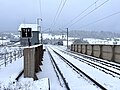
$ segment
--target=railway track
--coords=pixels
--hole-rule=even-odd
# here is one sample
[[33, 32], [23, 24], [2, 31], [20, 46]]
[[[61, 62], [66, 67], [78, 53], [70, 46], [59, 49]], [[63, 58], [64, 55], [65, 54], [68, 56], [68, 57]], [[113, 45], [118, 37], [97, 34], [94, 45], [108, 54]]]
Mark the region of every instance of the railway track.
[[[52, 64], [54, 68], [55, 72], [57, 76], [61, 86], [63, 86], [61, 83], [60, 78], [61, 76], [63, 83], [64, 83], [67, 90], [71, 90], [70, 89], [66, 80], [65, 79], [65, 78], [61, 72], [54, 59], [52, 55], [48, 49], [48, 52], [50, 56]], [[60, 76], [59, 77], [59, 75], [60, 75]]]
[[99, 59], [85, 55], [81, 54], [80, 53], [78, 57], [78, 53], [71, 52], [73, 53], [70, 52], [72, 51], [66, 51], [59, 49], [61, 52], [69, 55], [78, 60], [91, 66], [104, 72], [108, 74], [114, 76], [112, 77], [116, 77], [120, 79], [120, 65], [119, 65], [115, 63], [113, 63]]
[[[72, 62], [68, 62], [70, 61], [66, 59], [54, 50], [52, 49], [55, 54], [62, 59], [62, 62], [63, 60], [65, 64], [69, 66], [72, 70], [78, 74], [80, 74], [78, 75], [88, 81], [92, 82], [93, 86], [97, 86], [96, 87], [101, 89], [102, 90], [108, 90], [106, 88], [92, 78], [84, 72], [79, 68], [71, 63]], [[70, 81], [69, 84], [66, 80], [66, 76], [65, 78], [64, 76], [56, 63], [51, 53], [50, 52], [49, 50], [50, 57], [52, 58], [52, 61], [60, 74], [64, 82], [67, 89], [68, 90], [72, 90], [69, 85]], [[51, 49], [51, 48], [50, 47], [50, 49]]]
[[90, 56], [82, 54], [75, 52], [71, 51], [67, 51], [81, 56], [82, 56], [82, 57], [90, 59], [92, 61], [99, 63], [103, 65], [105, 65], [109, 67], [111, 67], [115, 69], [120, 70], [120, 64], [117, 64], [117, 63], [104, 60], [100, 59]]

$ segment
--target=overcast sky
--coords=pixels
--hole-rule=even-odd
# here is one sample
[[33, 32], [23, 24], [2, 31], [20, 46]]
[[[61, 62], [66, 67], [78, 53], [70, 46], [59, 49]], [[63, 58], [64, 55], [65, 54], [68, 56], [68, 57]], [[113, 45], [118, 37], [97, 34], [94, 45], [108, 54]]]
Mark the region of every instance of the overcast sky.
[[[51, 30], [59, 30], [59, 28], [65, 29], [63, 28], [68, 28], [71, 30], [79, 30], [104, 31], [109, 31], [116, 32], [120, 33], [120, 0], [0, 0], [0, 31], [17, 31], [18, 28], [21, 23], [36, 23], [36, 19], [39, 17], [40, 18], [42, 18], [42, 30], [44, 30], [48, 28], [51, 28]], [[80, 16], [78, 18], [74, 19], [76, 16]], [[93, 5], [89, 8], [87, 8], [91, 5]], [[108, 17], [109, 15], [109, 18], [105, 18]], [[97, 1], [96, 2], [96, 3], [93, 2]], [[60, 2], [61, 3], [61, 7], [60, 4]], [[94, 4], [94, 5], [91, 4], [95, 3]], [[41, 1], [41, 5], [40, 3]], [[40, 8], [41, 6], [41, 10]]]

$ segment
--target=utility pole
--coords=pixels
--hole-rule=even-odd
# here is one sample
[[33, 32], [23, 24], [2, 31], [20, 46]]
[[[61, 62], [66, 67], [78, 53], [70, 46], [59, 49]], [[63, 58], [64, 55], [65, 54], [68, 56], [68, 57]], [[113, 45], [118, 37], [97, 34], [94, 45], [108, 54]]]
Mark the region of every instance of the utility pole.
[[[42, 18], [37, 18], [37, 28], [38, 30], [41, 34], [42, 35], [42, 31], [41, 29], [42, 25], [40, 26], [41, 21], [42, 23]], [[41, 35], [41, 42], [40, 42], [42, 45], [42, 37]]]
[[68, 27], [67, 29], [67, 50], [68, 48]]

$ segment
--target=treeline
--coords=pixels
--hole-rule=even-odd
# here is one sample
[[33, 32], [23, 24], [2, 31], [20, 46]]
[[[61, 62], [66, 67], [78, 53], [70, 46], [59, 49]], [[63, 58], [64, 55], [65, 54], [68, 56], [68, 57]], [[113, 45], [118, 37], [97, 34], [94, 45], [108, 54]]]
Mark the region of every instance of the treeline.
[[[85, 38], [97, 38], [101, 39], [108, 38], [120, 38], [120, 34], [119, 33], [115, 33], [106, 31], [82, 31], [76, 30], [72, 30], [70, 31], [69, 32], [69, 36], [72, 37]], [[60, 35], [64, 34], [65, 36], [66, 32], [67, 31], [50, 31], [45, 33], [51, 33], [53, 35]]]

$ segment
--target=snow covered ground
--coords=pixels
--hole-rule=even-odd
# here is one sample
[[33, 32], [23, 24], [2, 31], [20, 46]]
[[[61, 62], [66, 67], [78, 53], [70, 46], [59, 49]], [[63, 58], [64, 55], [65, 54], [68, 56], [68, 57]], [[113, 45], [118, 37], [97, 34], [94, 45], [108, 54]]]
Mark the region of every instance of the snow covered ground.
[[23, 69], [23, 57], [15, 61], [11, 64], [9, 64], [5, 67], [0, 69], [0, 87], [1, 85], [0, 89], [2, 90], [4, 88], [10, 87], [10, 86], [14, 81], [15, 83], [15, 80], [17, 76]]
[[[16, 78], [23, 69], [24, 65], [23, 60], [24, 60], [23, 58], [25, 57], [20, 57], [22, 58], [17, 58], [15, 62], [13, 59], [13, 62], [8, 64], [6, 67], [2, 66], [1, 68], [0, 66], [0, 90], [48, 90], [49, 88], [49, 80], [46, 76], [46, 78], [42, 78], [36, 81], [32, 81], [34, 80], [31, 78], [25, 78], [22, 76], [19, 81], [14, 80], [16, 79]], [[4, 51], [4, 49], [8, 51], [14, 50], [18, 50], [16, 49], [18, 48], [10, 49], [7, 47], [5, 48], [1, 48], [1, 51]]]
[[43, 64], [43, 66], [41, 66], [42, 70], [43, 71], [37, 74], [38, 78], [42, 79], [43, 78], [47, 78], [45, 77], [49, 78], [50, 82], [50, 90], [67, 90], [65, 88], [61, 86], [59, 81], [56, 75], [52, 65], [51, 62], [50, 58], [48, 54], [47, 49], [46, 50], [44, 53]]
[[[95, 79], [93, 80], [96, 80], [109, 90], [119, 90], [120, 89], [119, 82], [120, 84], [120, 79], [116, 77], [114, 77], [101, 71], [98, 69], [92, 67], [84, 63], [79, 61], [72, 57], [70, 57], [70, 56], [63, 53], [56, 49], [52, 46], [53, 49], [63, 56], [73, 64], [82, 70], [86, 73], [93, 78]], [[57, 58], [56, 60], [58, 60]]]
[[72, 69], [74, 68], [71, 68], [62, 60], [61, 59], [58, 55], [56, 55], [53, 51], [49, 49], [52, 54], [54, 59], [60, 70], [65, 78], [66, 82], [67, 81], [70, 88], [70, 90], [89, 90], [87, 89], [96, 90], [100, 90], [100, 88], [96, 87], [93, 83], [88, 80], [87, 80], [82, 77], [81, 76], [81, 75], [77, 73]]
[[[8, 64], [7, 67], [4, 67], [0, 68], [0, 90], [6, 90], [4, 89], [15, 90], [47, 90], [49, 87], [49, 80], [50, 82], [50, 90], [66, 90], [66, 89], [63, 84], [62, 86], [61, 84], [57, 77], [53, 67], [51, 63], [50, 57], [49, 56], [47, 50], [44, 52], [43, 63], [42, 61], [43, 65], [41, 66], [40, 66], [42, 70], [41, 72], [37, 73], [37, 77], [40, 79], [36, 81], [32, 81], [34, 80], [30, 78], [24, 78], [22, 75], [22, 78], [18, 81], [19, 82], [15, 81], [16, 76], [23, 70], [23, 57], [18, 59], [12, 63]], [[106, 87], [107, 87], [108, 90], [118, 90], [120, 89], [119, 82], [120, 84], [120, 79], [115, 77], [110, 76], [109, 74], [105, 74], [105, 73], [87, 65], [81, 62], [81, 63], [77, 61], [77, 60], [72, 57], [69, 56], [65, 54], [60, 52], [60, 51], [55, 49], [53, 45], [52, 47], [58, 52], [61, 53], [62, 56], [65, 56], [65, 58], [70, 60], [70, 62], [71, 62], [83, 70], [92, 77]], [[85, 80], [76, 80], [77, 77], [81, 78], [79, 76], [74, 73], [71, 72], [70, 68], [64, 69], [64, 68], [69, 66], [65, 66], [63, 62], [56, 56], [53, 58], [56, 58], [57, 62], [59, 66], [60, 68], [61, 66], [62, 71], [66, 76], [70, 76], [72, 79], [68, 78], [66, 79], [70, 82], [72, 82], [75, 84], [71, 86], [75, 87], [74, 86], [74, 85], [79, 86], [74, 88], [74, 90], [80, 90], [80, 85], [82, 85], [82, 90], [96, 90], [96, 88], [92, 87], [92, 84], [86, 84], [89, 85], [88, 88], [83, 88], [86, 87], [87, 87], [85, 82], [83, 81]], [[66, 50], [66, 47], [59, 47], [62, 48], [65, 50]], [[74, 74], [76, 77], [73, 78]]]

